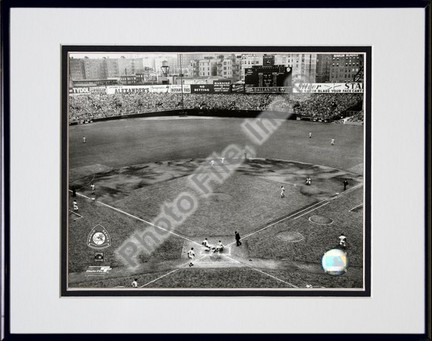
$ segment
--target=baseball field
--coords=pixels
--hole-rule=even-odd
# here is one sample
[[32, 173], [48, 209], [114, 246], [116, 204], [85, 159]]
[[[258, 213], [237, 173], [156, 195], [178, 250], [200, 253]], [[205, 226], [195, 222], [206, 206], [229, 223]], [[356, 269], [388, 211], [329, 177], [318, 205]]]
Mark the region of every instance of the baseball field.
[[[215, 160], [208, 156], [220, 152], [230, 145], [244, 147], [252, 142], [241, 128], [242, 118], [169, 117], [165, 118], [141, 118], [107, 121], [69, 127], [69, 186], [76, 189], [77, 196], [69, 199], [69, 222], [67, 230], [68, 287], [73, 290], [83, 288], [129, 290], [134, 279], [140, 289], [232, 289], [335, 289], [359, 290], [364, 286], [363, 263], [364, 258], [363, 197], [363, 126], [285, 120], [265, 143], [255, 147], [255, 155], [247, 155], [241, 160]], [[193, 174], [218, 174], [231, 167], [235, 170], [222, 183], [214, 183], [210, 195], [198, 195], [197, 209], [149, 253], [140, 253], [137, 258], [138, 265], [132, 269], [119, 258], [116, 251], [131, 235], [151, 229], [163, 229], [153, 224], [164, 203], [172, 202], [185, 190], [194, 191], [190, 181]], [[348, 270], [341, 276], [326, 274], [321, 265], [322, 254], [338, 245], [341, 233], [347, 237]], [[89, 245], [89, 234], [98, 225], [109, 235], [109, 245], [100, 250]], [[202, 243], [205, 237], [214, 246], [220, 241], [224, 246], [221, 252], [207, 251]], [[192, 247], [195, 253], [192, 267], [186, 254]], [[240, 232], [242, 245], [236, 246], [234, 231]], [[105, 271], [88, 271], [103, 266]], [[280, 195], [282, 185], [285, 189], [284, 196]], [[74, 210], [73, 199], [80, 209]], [[304, 182], [308, 178], [312, 179], [309, 185]], [[349, 181], [345, 190], [343, 181]]]

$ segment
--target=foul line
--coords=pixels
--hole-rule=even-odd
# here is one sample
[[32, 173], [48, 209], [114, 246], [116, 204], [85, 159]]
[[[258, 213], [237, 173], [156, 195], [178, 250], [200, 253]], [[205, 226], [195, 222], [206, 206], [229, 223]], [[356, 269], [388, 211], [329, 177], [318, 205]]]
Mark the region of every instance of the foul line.
[[314, 208], [308, 211], [307, 211], [300, 215], [295, 217], [294, 220], [298, 219], [299, 218], [316, 210], [317, 209], [318, 209], [330, 203], [331, 202], [327, 201], [325, 202], [320, 202], [322, 203], [321, 205]]
[[362, 182], [358, 184], [357, 185], [346, 190], [340, 193], [336, 196], [330, 199], [329, 200], [329, 201], [334, 200], [345, 194], [349, 193], [353, 191], [358, 188], [363, 186], [363, 183]]
[[[173, 270], [151, 281], [139, 287], [142, 288], [148, 286], [148, 285], [153, 283], [159, 280], [176, 272], [180, 270], [188, 265], [189, 265], [190, 261], [186, 262], [188, 263], [185, 263], [176, 269]], [[203, 258], [204, 256], [201, 257], [195, 260], [192, 260], [192, 262], [197, 262]]]
[[[282, 282], [287, 285], [292, 287], [293, 288], [298, 288], [298, 286], [283, 280], [277, 277], [272, 275], [265, 272], [238, 260], [231, 257], [227, 255], [222, 255], [225, 257], [230, 259], [235, 262], [243, 265], [251, 269], [269, 277], [280, 282]], [[182, 269], [187, 266], [189, 263], [189, 261], [178, 268], [171, 271], [147, 283], [139, 287], [139, 288], [143, 288], [149, 285], [178, 271]], [[205, 255], [194, 261], [197, 262], [206, 256], [207, 255]]]
[[[295, 220], [309, 213], [330, 203], [331, 201], [336, 199], [345, 194], [349, 193], [364, 185], [361, 183], [339, 194], [332, 198], [318, 202], [301, 210], [280, 219], [256, 231], [246, 235], [241, 238], [243, 240], [262, 231], [279, 223], [291, 218]], [[227, 246], [235, 245], [235, 242], [228, 244]]]
[[291, 283], [285, 281], [275, 276], [269, 274], [252, 266], [251, 266], [246, 263], [240, 261], [229, 256], [224, 256], [240, 264], [242, 264], [249, 268], [267, 276], [272, 278], [276, 280], [284, 283], [294, 288], [298, 288], [299, 287]]
[[361, 204], [360, 204], [354, 207], [349, 210], [351, 212], [356, 209], [362, 207], [363, 207], [363, 203]]
[[[98, 203], [106, 207], [116, 211], [132, 218], [145, 223], [154, 227], [158, 228], [178, 237], [188, 241], [196, 244], [197, 245], [201, 246], [201, 244], [195, 241], [171, 231], [167, 229], [163, 228], [143, 219], [129, 213], [117, 208], [110, 205], [104, 203], [100, 201], [95, 201]], [[77, 195], [85, 198], [89, 200], [93, 200], [92, 199], [83, 194], [77, 193]]]
[[81, 218], [83, 217], [83, 216], [71, 210], [69, 210], [69, 212], [74, 214]]
[[[315, 210], [328, 204], [332, 200], [333, 200], [343, 194], [350, 192], [363, 185], [362, 183], [343, 192], [339, 195], [335, 197], [328, 200], [319, 202], [312, 205], [304, 209], [294, 213], [290, 215], [268, 225], [259, 230], [244, 236], [242, 239], [245, 239], [249, 237], [281, 222], [295, 216], [294, 220]], [[137, 220], [170, 233], [180, 238], [196, 244], [200, 246], [202, 245], [197, 242], [192, 240], [156, 225], [143, 219], [133, 215], [129, 213], [104, 203], [100, 201], [95, 201], [99, 203], [104, 206]], [[299, 287], [291, 283], [285, 281], [277, 277], [251, 266], [248, 264], [237, 260], [227, 255], [223, 255], [230, 259], [251, 269], [294, 288], [299, 288]], [[188, 262], [178, 268], [171, 271], [139, 287], [139, 288], [143, 288], [157, 281], [178, 271], [190, 263]], [[85, 198], [89, 200], [93, 200], [92, 199], [83, 194], [77, 193], [77, 195]], [[198, 258], [195, 262], [199, 261], [207, 255], [203, 255], [202, 257]], [[227, 247], [232, 245], [236, 242], [233, 242], [229, 244], [228, 243]], [[296, 216], [306, 210], [308, 210], [299, 216]]]
[[153, 283], [177, 271], [181, 269], [180, 268], [176, 268], [178, 269], [175, 269], [155, 279], [139, 287], [142, 288], [148, 286], [148, 285]]
[[[274, 222], [258, 230], [253, 232], [246, 235], [241, 238], [243, 240], [266, 229], [275, 225], [281, 222], [291, 218], [294, 217], [300, 213], [305, 212], [303, 211], [308, 210], [315, 206], [323, 203], [323, 201], [320, 201], [299, 211], [293, 213]], [[235, 244], [237, 242], [233, 242], [229, 244], [226, 246], [230, 246]]]

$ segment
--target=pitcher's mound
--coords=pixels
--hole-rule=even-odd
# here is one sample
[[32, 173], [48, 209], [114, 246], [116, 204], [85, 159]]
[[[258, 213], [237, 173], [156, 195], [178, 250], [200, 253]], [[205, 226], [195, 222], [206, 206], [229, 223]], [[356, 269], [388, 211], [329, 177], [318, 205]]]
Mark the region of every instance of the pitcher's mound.
[[314, 215], [310, 217], [309, 220], [310, 221], [316, 224], [323, 225], [329, 225], [333, 223], [333, 220], [330, 218], [324, 216], [318, 215]]
[[281, 233], [277, 234], [277, 237], [283, 241], [288, 242], [299, 242], [303, 240], [304, 238], [304, 237], [301, 233], [297, 232], [287, 231], [283, 231], [285, 232], [279, 232]]

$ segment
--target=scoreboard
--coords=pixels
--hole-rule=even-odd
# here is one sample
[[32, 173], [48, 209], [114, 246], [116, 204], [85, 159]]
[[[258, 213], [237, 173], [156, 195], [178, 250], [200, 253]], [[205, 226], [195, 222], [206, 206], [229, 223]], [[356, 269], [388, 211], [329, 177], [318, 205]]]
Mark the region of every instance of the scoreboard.
[[245, 84], [246, 88], [251, 87], [284, 87], [291, 86], [291, 76], [292, 68], [282, 65], [267, 65], [259, 66], [255, 65], [245, 70]]

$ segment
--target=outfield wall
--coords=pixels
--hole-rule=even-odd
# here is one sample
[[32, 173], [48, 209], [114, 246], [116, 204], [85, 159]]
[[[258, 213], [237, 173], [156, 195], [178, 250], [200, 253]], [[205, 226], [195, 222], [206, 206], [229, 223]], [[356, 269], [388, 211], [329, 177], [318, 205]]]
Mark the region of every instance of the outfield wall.
[[[187, 116], [218, 117], [227, 117], [250, 118], [254, 118], [263, 112], [262, 111], [254, 110], [237, 110], [205, 109], [189, 109], [187, 110], [180, 110], [164, 111], [148, 113], [143, 113], [128, 115], [116, 116], [100, 118], [94, 119], [93, 122], [107, 121], [130, 118], [149, 117]], [[293, 113], [288, 119], [297, 119], [298, 115]], [[79, 122], [73, 122], [69, 125], [77, 125]], [[275, 116], [279, 114], [280, 116], [280, 112], [274, 112]]]

